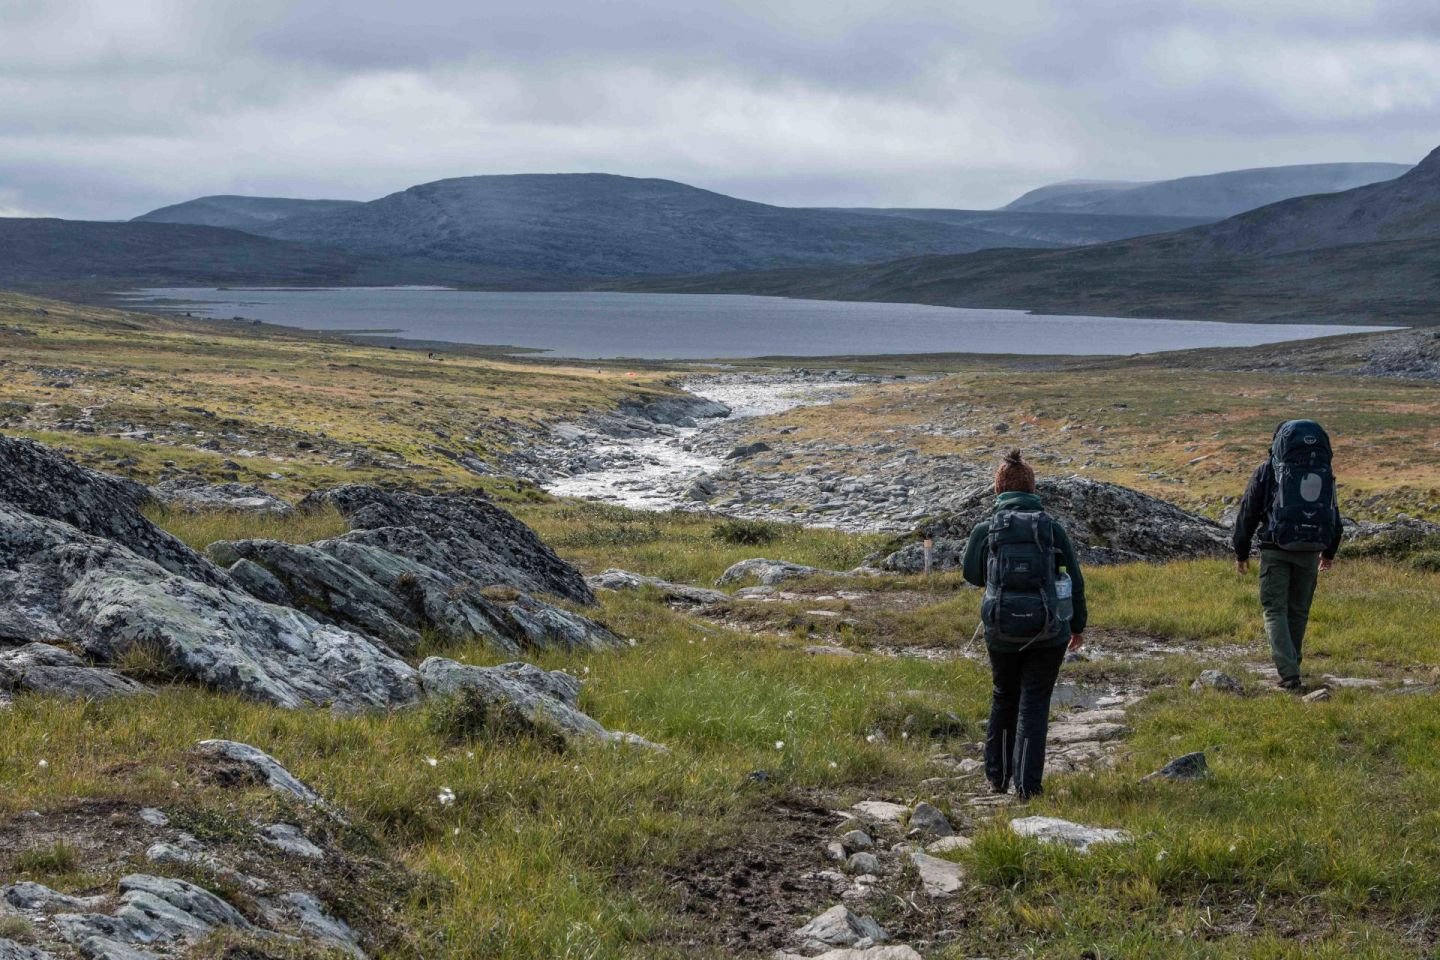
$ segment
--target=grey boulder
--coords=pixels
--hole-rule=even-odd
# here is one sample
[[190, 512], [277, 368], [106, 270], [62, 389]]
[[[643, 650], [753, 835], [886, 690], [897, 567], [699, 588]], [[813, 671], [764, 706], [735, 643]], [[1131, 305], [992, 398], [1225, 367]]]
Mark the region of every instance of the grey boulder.
[[155, 526], [141, 514], [140, 507], [150, 498], [147, 489], [138, 483], [84, 468], [35, 441], [0, 436], [0, 504], [9, 504], [20, 512], [61, 522], [93, 536], [119, 542], [130, 551], [161, 566], [168, 572], [216, 586], [228, 585], [225, 575], [179, 540]]
[[150, 650], [179, 675], [214, 688], [289, 707], [321, 703], [345, 708], [386, 707], [415, 701], [419, 692], [414, 670], [391, 651], [360, 634], [319, 623], [300, 612], [262, 602], [242, 592], [174, 574], [116, 542], [89, 536], [66, 523], [26, 513], [0, 502], [0, 608], [22, 612], [35, 636], [67, 636], [95, 661], [111, 664], [135, 648]]
[[239, 483], [208, 484], [201, 477], [176, 477], [159, 483], [150, 489], [153, 498], [171, 507], [193, 510], [216, 510], [260, 514], [286, 515], [294, 508], [290, 503], [256, 486]]
[[[1063, 525], [1083, 563], [1102, 564], [1142, 561], [1157, 562], [1205, 557], [1222, 557], [1232, 553], [1229, 531], [1208, 518], [1184, 510], [1166, 501], [1120, 485], [1075, 476], [1040, 478], [1036, 487], [1047, 512]], [[978, 488], [965, 496], [948, 512], [930, 521], [913, 539], [932, 538], [936, 544], [947, 543], [945, 551], [936, 558], [935, 570], [956, 569], [964, 555], [962, 547], [976, 525], [992, 516], [995, 499], [993, 488]], [[915, 573], [917, 553], [913, 544], [904, 544], [879, 563], [886, 569]]]
[[568, 740], [628, 744], [658, 750], [665, 749], [633, 734], [610, 731], [577, 708], [581, 682], [562, 671], [547, 671], [530, 664], [517, 662], [491, 667], [476, 667], [437, 657], [431, 657], [422, 662], [419, 670], [426, 696], [432, 698], [474, 695], [499, 707], [518, 709], [524, 716], [544, 729], [555, 731]]
[[287, 795], [308, 805], [322, 805], [324, 801], [318, 793], [294, 776], [271, 755], [251, 745], [234, 741], [219, 739], [202, 740], [194, 749], [197, 754], [237, 764], [249, 770], [257, 779], [276, 791]]
[[846, 948], [866, 948], [883, 942], [888, 938], [886, 933], [876, 921], [869, 917], [856, 915], [843, 905], [837, 905], [815, 917], [794, 932], [794, 937], [803, 951], [818, 952], [837, 947]]
[[33, 642], [15, 649], [0, 649], [0, 688], [66, 698], [99, 700], [119, 696], [129, 696], [145, 691], [144, 686], [111, 670], [91, 666], [70, 651], [44, 643]]
[[674, 583], [659, 578], [647, 576], [616, 568], [611, 568], [585, 579], [588, 585], [597, 590], [626, 591], [653, 590], [668, 603], [702, 606], [728, 601], [730, 596], [722, 591]]

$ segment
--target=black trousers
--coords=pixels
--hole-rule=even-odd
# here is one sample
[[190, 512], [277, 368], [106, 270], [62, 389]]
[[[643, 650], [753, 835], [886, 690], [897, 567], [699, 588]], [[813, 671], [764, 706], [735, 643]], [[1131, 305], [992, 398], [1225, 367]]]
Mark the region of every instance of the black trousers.
[[1013, 783], [1019, 796], [1026, 797], [1041, 793], [1051, 696], [1067, 648], [1063, 644], [1014, 652], [989, 650], [993, 681], [992, 705], [986, 742], [985, 759], [987, 777], [994, 788], [1003, 792]]

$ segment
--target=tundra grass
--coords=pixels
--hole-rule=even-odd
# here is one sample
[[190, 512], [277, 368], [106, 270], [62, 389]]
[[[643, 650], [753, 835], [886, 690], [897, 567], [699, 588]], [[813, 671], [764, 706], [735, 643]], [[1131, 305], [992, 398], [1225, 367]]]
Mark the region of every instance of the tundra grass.
[[[622, 398], [667, 393], [665, 370], [532, 362], [466, 351], [363, 344], [281, 328], [158, 317], [0, 293], [0, 427], [59, 445], [85, 463], [152, 483], [168, 469], [181, 468], [212, 478], [254, 481], [286, 496], [348, 481], [403, 481], [409, 485], [474, 486], [478, 480], [457, 462], [463, 456], [493, 463], [523, 433], [555, 420], [614, 408]], [[495, 480], [497, 490], [511, 492], [508, 484]]]
[[327, 506], [281, 514], [257, 514], [223, 510], [191, 510], [153, 505], [144, 511], [147, 518], [197, 551], [203, 551], [212, 543], [223, 540], [264, 539], [297, 544], [304, 544], [341, 535], [349, 530], [348, 523], [334, 506]]
[[[925, 690], [978, 717], [984, 695], [984, 680], [969, 666], [915, 662], [827, 664], [737, 633], [704, 628], [633, 596], [611, 598], [604, 616], [637, 645], [622, 652], [545, 661], [574, 670], [587, 680], [582, 706], [612, 728], [629, 730], [669, 746], [668, 755], [628, 748], [552, 750], [522, 739], [457, 741], [436, 724], [434, 708], [357, 716], [279, 710], [177, 686], [135, 701], [81, 704], [22, 698], [0, 717], [0, 814], [57, 807], [76, 797], [114, 797], [163, 807], [198, 803], [233, 816], [235, 797], [194, 777], [188, 746], [207, 737], [235, 738], [267, 749], [436, 883], [440, 892], [409, 908], [427, 958], [618, 958], [694, 956], [671, 945], [680, 930], [660, 884], [660, 867], [683, 871], [690, 856], [743, 835], [748, 821], [787, 791], [881, 781], [912, 785], [922, 773], [927, 746], [917, 741], [867, 742], [866, 733], [894, 714], [899, 691]], [[474, 663], [492, 659], [483, 647], [449, 651]], [[762, 768], [770, 773], [769, 785], [752, 784], [746, 776]], [[19, 875], [28, 864], [4, 864], [6, 875]], [[439, 801], [444, 787], [454, 792], [453, 804]]]

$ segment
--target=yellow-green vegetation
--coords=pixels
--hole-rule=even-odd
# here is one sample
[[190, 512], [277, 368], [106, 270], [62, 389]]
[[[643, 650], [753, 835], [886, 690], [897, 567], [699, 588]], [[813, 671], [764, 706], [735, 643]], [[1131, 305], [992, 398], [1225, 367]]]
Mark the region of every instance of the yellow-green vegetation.
[[341, 535], [349, 529], [347, 522], [333, 506], [327, 505], [279, 514], [259, 514], [220, 510], [192, 510], [154, 505], [148, 506], [144, 511], [148, 519], [175, 536], [195, 550], [202, 551], [217, 540], [266, 539], [289, 543], [304, 544]]
[[[379, 958], [634, 960], [732, 956], [706, 914], [687, 911], [687, 897], [734, 850], [739, 859], [776, 856], [783, 810], [836, 808], [859, 799], [935, 800], [974, 835], [963, 895], [939, 907], [883, 901], [865, 907], [890, 928], [953, 932], [926, 956], [951, 960], [976, 956], [1217, 958], [1428, 957], [1440, 941], [1440, 694], [1398, 684], [1433, 682], [1440, 655], [1440, 575], [1423, 555], [1404, 562], [1346, 556], [1322, 582], [1307, 649], [1307, 672], [1378, 678], [1389, 690], [1341, 690], [1322, 704], [1268, 692], [1248, 668], [1266, 662], [1254, 580], [1217, 561], [1088, 570], [1093, 645], [1140, 654], [1066, 666], [1067, 678], [1143, 691], [1125, 722], [1133, 730], [1115, 768], [1049, 778], [1047, 795], [1022, 811], [1128, 830], [1136, 841], [1077, 854], [1014, 838], [1002, 813], [988, 823], [963, 801], [977, 789], [922, 783], [949, 770], [928, 761], [933, 750], [969, 757], [983, 729], [990, 678], [982, 660], [957, 656], [971, 641], [978, 599], [956, 576], [828, 579], [790, 585], [794, 600], [729, 603], [702, 616], [677, 613], [648, 592], [604, 595], [598, 616], [634, 645], [616, 652], [542, 658], [587, 679], [580, 706], [607, 726], [668, 745], [670, 752], [562, 745], [451, 700], [384, 715], [286, 711], [167, 682], [161, 665], [138, 657], [119, 665], [158, 690], [130, 700], [78, 704], [19, 695], [0, 715], [0, 817], [23, 833], [29, 811], [111, 830], [105, 805], [161, 806], [201, 839], [218, 842], [266, 818], [327, 825], [257, 787], [219, 783], [189, 748], [200, 738], [235, 738], [268, 750], [348, 815], [345, 843], [403, 867], [412, 881], [364, 888], [335, 908], [355, 923], [380, 914], [394, 934], [372, 951]], [[393, 481], [437, 487], [475, 484], [453, 455], [493, 456], [521, 429], [659, 389], [661, 373], [586, 368], [356, 345], [318, 336], [153, 318], [0, 295], [0, 418], [93, 464], [151, 481], [173, 466], [254, 481], [288, 496], [340, 481]], [[883, 387], [836, 406], [785, 414], [797, 437], [903, 442], [925, 453], [988, 457], [1004, 445], [1035, 449], [1043, 469], [1076, 468], [1212, 511], [1239, 487], [1280, 416], [1315, 415], [1335, 432], [1350, 514], [1384, 516], [1387, 508], [1434, 515], [1440, 464], [1440, 386], [1097, 365], [1008, 372], [966, 360], [948, 380]], [[882, 546], [888, 538], [557, 502], [490, 480], [557, 551], [591, 573], [611, 566], [707, 587], [732, 562], [762, 555], [843, 571]], [[94, 858], [88, 837], [0, 838], [0, 877], [34, 879], [76, 894], [107, 891], [130, 870], [170, 870], [133, 856]], [[333, 511], [264, 518], [155, 509], [150, 516], [193, 546], [248, 536], [308, 543], [344, 529]], [[1206, 750], [1213, 776], [1190, 783], [1138, 779], [1189, 750]], [[1190, 692], [1187, 684], [1204, 666], [1224, 666], [1249, 685], [1247, 696]], [[269, 454], [233, 459], [193, 441], [229, 432]], [[796, 874], [824, 865], [810, 841], [786, 867]], [[436, 652], [477, 664], [496, 657], [476, 644]], [[810, 656], [805, 645], [842, 644], [866, 656]], [[28, 939], [24, 923], [3, 920], [0, 935]], [[923, 429], [947, 419], [976, 433]]]
[[[417, 486], [477, 485], [477, 478], [455, 462], [460, 456], [492, 461], [525, 431], [545, 421], [613, 408], [623, 397], [663, 392], [664, 371], [528, 362], [459, 348], [434, 355], [427, 349], [361, 345], [318, 334], [238, 323], [164, 318], [0, 293], [0, 422], [8, 433], [35, 437], [89, 464], [151, 482], [171, 467], [210, 477], [262, 482], [276, 493], [292, 496], [349, 481], [400, 481]], [[513, 485], [498, 483], [499, 492], [514, 493]]]
[[[201, 777], [188, 745], [208, 736], [243, 740], [268, 750], [339, 805], [362, 831], [421, 878], [395, 907], [406, 931], [381, 955], [471, 958], [663, 958], [724, 956], [700, 921], [683, 913], [676, 880], [706, 871], [717, 851], [767, 840], [777, 805], [948, 795], [920, 789], [932, 748], [961, 752], [982, 733], [989, 684], [984, 664], [964, 659], [805, 656], [805, 631], [750, 633], [674, 612], [646, 593], [605, 595], [602, 615], [634, 648], [541, 661], [586, 677], [581, 706], [604, 723], [667, 744], [672, 752], [569, 747], [471, 722], [449, 702], [381, 716], [279, 710], [178, 686], [126, 703], [78, 704], [23, 698], [0, 716], [0, 815], [65, 808], [79, 798], [130, 801], [219, 818], [280, 804], [265, 792], [236, 793]], [[1191, 694], [1184, 686], [1203, 663], [1264, 659], [1252, 583], [1221, 563], [1092, 569], [1092, 615], [1099, 629], [1165, 637], [1194, 652], [1153, 665], [1092, 664], [1070, 675], [1160, 685], [1132, 710], [1130, 752], [1114, 770], [1050, 778], [1048, 795], [1023, 811], [1130, 830], [1137, 842], [1080, 855], [1012, 838], [1001, 814], [959, 858], [970, 873], [966, 893], [937, 920], [960, 937], [931, 955], [944, 958], [1015, 953], [1044, 957], [1423, 957], [1431, 947], [1440, 899], [1440, 762], [1432, 746], [1440, 729], [1440, 697], [1341, 690], [1330, 703], [1305, 704], [1282, 694]], [[1317, 602], [1311, 670], [1431, 678], [1440, 575], [1379, 562], [1338, 564]], [[588, 569], [611, 565], [702, 584], [756, 548], [729, 543], [718, 520], [559, 504], [526, 506], [524, 516]], [[872, 642], [963, 646], [974, 618], [974, 595], [949, 577], [798, 583], [796, 590], [818, 596], [847, 585], [910, 600], [899, 609], [856, 601], [845, 612], [859, 623], [843, 640], [862, 651]], [[853, 564], [873, 544], [835, 532], [779, 528], [763, 552], [823, 565]], [[64, 852], [41, 847], [2, 865], [7, 874], [30, 876], [79, 892], [102, 889], [116, 878], [77, 872]], [[1206, 749], [1214, 776], [1198, 783], [1136, 782], [1173, 756]], [[444, 651], [473, 663], [494, 662], [489, 650], [479, 646]], [[873, 907], [881, 922], [906, 923], [898, 906]], [[819, 868], [818, 850], [801, 850], [794, 870]], [[931, 724], [937, 705], [961, 719]]]
[[1044, 472], [1075, 472], [1133, 487], [1194, 509], [1218, 515], [1225, 497], [1239, 497], [1252, 470], [1263, 459], [1276, 424], [1285, 419], [1304, 417], [1320, 420], [1333, 436], [1344, 511], [1358, 518], [1383, 518], [1395, 511], [1440, 518], [1440, 383], [1334, 376], [1217, 372], [1165, 366], [1156, 361], [1123, 366], [1111, 363], [1039, 371], [965, 368], [938, 381], [888, 385], [827, 407], [799, 408], [772, 422], [774, 427], [798, 426], [790, 441], [844, 436], [850, 444], [903, 444], [929, 456], [953, 455], [975, 462], [993, 462], [1004, 448], [1022, 447]]

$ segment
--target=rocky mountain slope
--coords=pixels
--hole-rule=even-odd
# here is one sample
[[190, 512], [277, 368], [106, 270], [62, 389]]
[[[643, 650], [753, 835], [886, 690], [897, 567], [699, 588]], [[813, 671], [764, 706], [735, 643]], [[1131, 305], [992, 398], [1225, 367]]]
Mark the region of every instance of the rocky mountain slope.
[[1153, 182], [1111, 181], [1072, 181], [1045, 186], [1028, 192], [1003, 208], [1014, 211], [1142, 216], [1182, 216], [1220, 219], [1293, 197], [1342, 191], [1395, 178], [1411, 169], [1406, 165], [1389, 163], [1329, 163], [1257, 168]]
[[422, 184], [355, 208], [283, 220], [261, 229], [269, 237], [334, 247], [366, 255], [416, 257], [562, 276], [591, 278], [714, 272], [808, 263], [866, 262], [921, 252], [962, 252], [998, 246], [1049, 247], [1051, 243], [1021, 237], [1001, 236], [963, 224], [876, 217], [839, 211], [786, 208], [745, 201], [670, 181], [597, 174], [559, 174], [467, 177]]
[[173, 223], [220, 227], [255, 232], [257, 228], [294, 216], [328, 212], [358, 205], [361, 201], [317, 199], [305, 199], [227, 195], [202, 197], [156, 209], [133, 218], [131, 222], [150, 222]]
[[850, 268], [821, 268], [661, 281], [643, 288], [681, 292], [732, 292], [824, 298], [912, 302], [975, 307], [1011, 307], [1053, 312], [1210, 319], [1395, 321], [1420, 325], [1437, 323], [1440, 280], [1433, 267], [1440, 254], [1440, 153], [1438, 149], [1401, 178], [1353, 190], [1285, 201], [1220, 222], [1173, 233], [1063, 251], [986, 251], [962, 256], [932, 256]]

